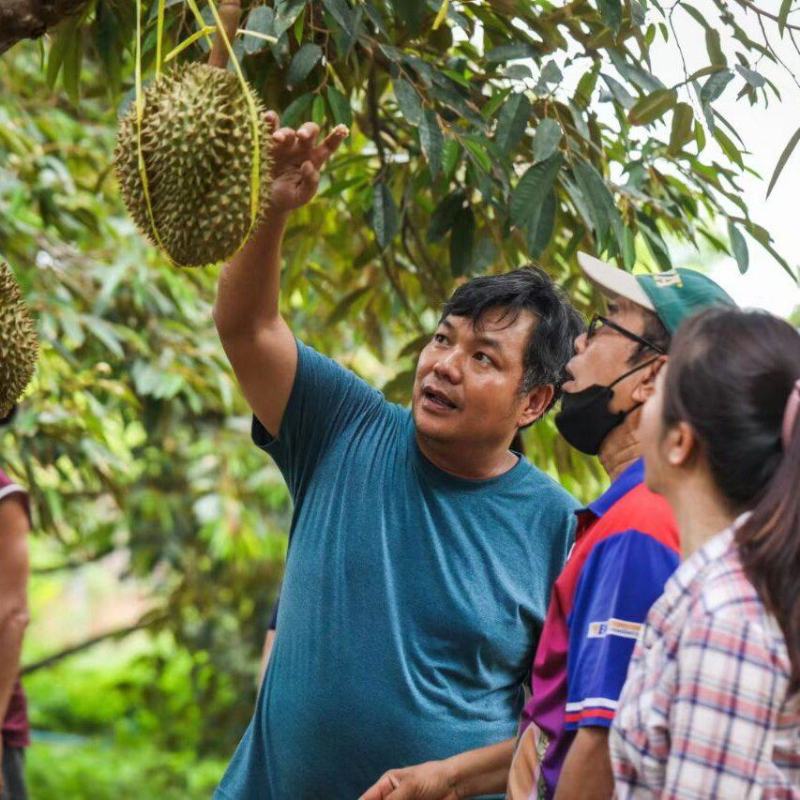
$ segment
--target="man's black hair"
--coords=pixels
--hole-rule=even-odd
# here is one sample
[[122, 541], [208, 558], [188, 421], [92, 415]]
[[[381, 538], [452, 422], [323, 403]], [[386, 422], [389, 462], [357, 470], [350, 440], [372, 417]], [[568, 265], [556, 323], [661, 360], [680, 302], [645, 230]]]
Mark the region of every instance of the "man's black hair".
[[450, 315], [470, 318], [476, 328], [480, 326], [485, 313], [493, 308], [504, 310], [503, 318], [511, 327], [523, 311], [531, 311], [536, 320], [526, 345], [523, 360], [523, 376], [520, 388], [521, 393], [526, 393], [538, 386], [552, 384], [555, 391], [552, 406], [560, 396], [562, 384], [566, 378], [565, 367], [574, 354], [574, 340], [585, 328], [584, 320], [567, 299], [563, 292], [544, 271], [536, 267], [529, 266], [503, 274], [477, 277], [459, 287], [444, 306], [440, 321]]

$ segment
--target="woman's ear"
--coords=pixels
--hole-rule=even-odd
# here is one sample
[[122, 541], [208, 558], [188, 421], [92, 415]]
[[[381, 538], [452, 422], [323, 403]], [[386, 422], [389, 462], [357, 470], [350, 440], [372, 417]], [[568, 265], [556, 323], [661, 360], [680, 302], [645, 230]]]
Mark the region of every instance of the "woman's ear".
[[696, 453], [698, 441], [694, 430], [688, 422], [682, 421], [674, 425], [667, 433], [664, 439], [663, 450], [667, 462], [673, 467], [687, 466]]
[[631, 396], [634, 401], [639, 404], [645, 403], [655, 392], [656, 380], [659, 373], [666, 363], [668, 359], [666, 355], [661, 355], [645, 368], [641, 370], [639, 381], [633, 391]]

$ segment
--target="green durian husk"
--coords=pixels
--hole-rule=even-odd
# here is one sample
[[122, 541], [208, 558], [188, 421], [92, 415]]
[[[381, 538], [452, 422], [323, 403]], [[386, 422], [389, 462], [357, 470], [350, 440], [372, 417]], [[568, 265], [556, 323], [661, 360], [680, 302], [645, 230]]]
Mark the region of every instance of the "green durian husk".
[[33, 319], [23, 298], [18, 284], [9, 266], [5, 262], [0, 262], [0, 418], [7, 416], [28, 385], [34, 374], [38, 355], [38, 340]]
[[[153, 244], [164, 249], [175, 265], [190, 267], [207, 265], [229, 259], [244, 243], [254, 227], [251, 203], [251, 176], [254, 153], [252, 119], [242, 85], [235, 74], [203, 63], [192, 63], [166, 73], [144, 89], [141, 131], [142, 150], [152, 213], [151, 221], [139, 168], [135, 102], [120, 121], [115, 157], [116, 172], [126, 207], [139, 228]], [[259, 121], [260, 173], [257, 222], [267, 207], [270, 184], [270, 135], [263, 118], [264, 108], [253, 92]]]

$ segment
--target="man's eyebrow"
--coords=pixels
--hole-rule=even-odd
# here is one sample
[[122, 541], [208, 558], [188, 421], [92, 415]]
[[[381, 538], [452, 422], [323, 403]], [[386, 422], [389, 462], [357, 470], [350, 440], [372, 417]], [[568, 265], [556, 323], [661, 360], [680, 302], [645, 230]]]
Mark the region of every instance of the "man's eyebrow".
[[443, 318], [439, 323], [439, 327], [443, 326], [450, 330], [454, 329], [455, 325], [446, 318]]
[[475, 343], [481, 346], [492, 348], [498, 351], [503, 351], [503, 346], [500, 340], [488, 336], [482, 335], [475, 338]]

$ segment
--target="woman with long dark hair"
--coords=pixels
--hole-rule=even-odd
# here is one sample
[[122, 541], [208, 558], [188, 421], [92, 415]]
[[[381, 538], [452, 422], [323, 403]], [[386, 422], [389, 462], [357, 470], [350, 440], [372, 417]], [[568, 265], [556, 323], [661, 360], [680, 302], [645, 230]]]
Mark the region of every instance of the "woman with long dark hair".
[[634, 654], [611, 735], [611, 751], [618, 798], [800, 798], [800, 444], [800, 334], [787, 323], [760, 311], [712, 310], [689, 321], [675, 336], [668, 367], [660, 374], [656, 393], [643, 412], [640, 434], [644, 449], [647, 484], [672, 504], [681, 532], [685, 560], [652, 608]]

